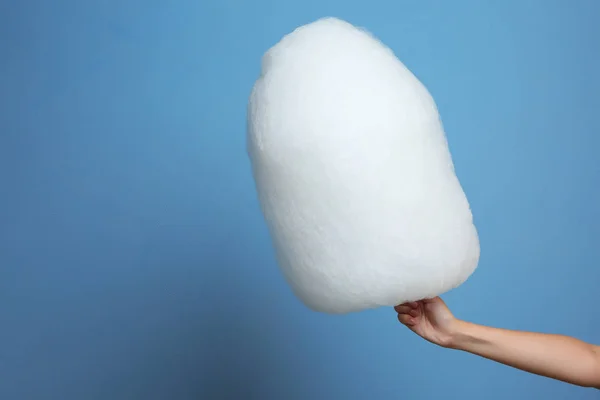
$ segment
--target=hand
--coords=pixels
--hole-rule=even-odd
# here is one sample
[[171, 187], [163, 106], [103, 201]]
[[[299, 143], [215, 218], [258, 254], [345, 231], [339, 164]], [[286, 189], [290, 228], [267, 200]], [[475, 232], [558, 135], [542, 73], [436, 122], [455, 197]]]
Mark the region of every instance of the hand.
[[402, 304], [395, 307], [395, 309], [398, 314], [398, 320], [418, 335], [427, 340], [442, 347], [449, 347], [452, 339], [453, 333], [457, 324], [457, 320], [440, 297]]

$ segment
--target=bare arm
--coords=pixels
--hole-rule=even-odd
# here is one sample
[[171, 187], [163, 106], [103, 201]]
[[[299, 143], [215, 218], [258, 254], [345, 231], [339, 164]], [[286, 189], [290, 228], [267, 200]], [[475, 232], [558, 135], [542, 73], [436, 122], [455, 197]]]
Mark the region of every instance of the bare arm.
[[571, 337], [559, 335], [516, 331], [487, 327], [458, 320], [447, 347], [469, 352], [500, 363], [535, 374], [581, 386], [600, 388], [600, 350], [598, 346], [592, 345]]
[[443, 347], [464, 351], [528, 372], [573, 384], [586, 387], [600, 388], [600, 347], [582, 341], [571, 337], [560, 335], [517, 331], [487, 327], [459, 320], [455, 318], [440, 297], [431, 299], [399, 305], [395, 307], [400, 321], [414, 332], [429, 341]]

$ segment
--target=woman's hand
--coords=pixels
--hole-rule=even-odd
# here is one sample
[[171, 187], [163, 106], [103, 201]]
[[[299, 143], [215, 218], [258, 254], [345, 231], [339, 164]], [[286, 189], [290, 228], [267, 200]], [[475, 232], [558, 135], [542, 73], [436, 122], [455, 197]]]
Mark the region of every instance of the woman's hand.
[[440, 297], [435, 298], [402, 304], [395, 307], [400, 322], [405, 325], [415, 333], [425, 339], [437, 345], [444, 347], [450, 347], [455, 328], [457, 324], [457, 320]]

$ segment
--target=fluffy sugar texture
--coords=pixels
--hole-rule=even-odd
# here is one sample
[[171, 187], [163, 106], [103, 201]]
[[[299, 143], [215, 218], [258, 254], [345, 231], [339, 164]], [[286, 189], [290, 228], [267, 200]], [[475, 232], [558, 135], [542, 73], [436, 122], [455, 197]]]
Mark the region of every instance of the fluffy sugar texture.
[[255, 84], [249, 99], [247, 146], [261, 208], [269, 229], [279, 266], [294, 293], [312, 310], [328, 313], [345, 313], [437, 296], [462, 284], [476, 270], [480, 253], [479, 240], [468, 201], [456, 175], [445, 135], [434, 100], [424, 86], [397, 58], [392, 51], [367, 32], [339, 19], [326, 18], [298, 28], [264, 54], [261, 75]]

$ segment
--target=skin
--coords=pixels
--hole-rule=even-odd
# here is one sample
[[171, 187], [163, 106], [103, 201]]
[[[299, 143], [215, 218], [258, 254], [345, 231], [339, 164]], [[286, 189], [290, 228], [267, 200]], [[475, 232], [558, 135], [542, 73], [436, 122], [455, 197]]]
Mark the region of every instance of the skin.
[[441, 298], [437, 297], [416, 302], [406, 303], [395, 307], [399, 321], [415, 333], [430, 342], [445, 348], [464, 351], [528, 372], [580, 386], [600, 389], [600, 346], [596, 346], [571, 337], [560, 335], [517, 331], [488, 327], [459, 320], [453, 315]]

